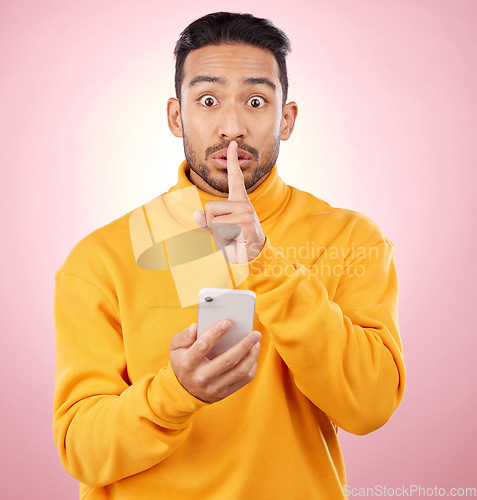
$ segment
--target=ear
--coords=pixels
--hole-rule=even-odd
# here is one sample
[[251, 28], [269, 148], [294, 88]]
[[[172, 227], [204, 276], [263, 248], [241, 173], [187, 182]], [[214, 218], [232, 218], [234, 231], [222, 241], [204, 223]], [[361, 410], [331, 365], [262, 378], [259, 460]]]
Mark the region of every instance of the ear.
[[298, 111], [298, 107], [296, 102], [292, 101], [284, 105], [281, 126], [280, 139], [284, 141], [288, 139], [291, 135], [293, 131]]
[[169, 98], [167, 102], [167, 113], [168, 125], [170, 130], [175, 137], [183, 137], [183, 131], [181, 118], [180, 111], [180, 106], [179, 101], [175, 98]]

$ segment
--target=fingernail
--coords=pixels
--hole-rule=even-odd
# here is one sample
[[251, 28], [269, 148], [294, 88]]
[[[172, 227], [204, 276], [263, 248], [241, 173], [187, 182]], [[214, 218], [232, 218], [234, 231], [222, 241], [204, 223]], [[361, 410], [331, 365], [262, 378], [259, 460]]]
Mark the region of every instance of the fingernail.
[[256, 350], [259, 350], [259, 352], [261, 347], [260, 343], [256, 343], [254, 347], [258, 349]]
[[254, 332], [252, 335], [252, 340], [255, 341], [255, 342], [260, 340], [261, 338], [261, 334], [258, 332]]
[[221, 326], [222, 330], [226, 331], [229, 327], [229, 322], [227, 321], [223, 321], [221, 324]]

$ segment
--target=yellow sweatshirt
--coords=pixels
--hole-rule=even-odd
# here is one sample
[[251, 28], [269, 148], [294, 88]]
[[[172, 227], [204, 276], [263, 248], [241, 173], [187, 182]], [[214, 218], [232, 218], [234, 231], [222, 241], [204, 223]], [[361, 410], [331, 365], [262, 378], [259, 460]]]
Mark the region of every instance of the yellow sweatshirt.
[[[188, 166], [184, 161], [179, 168], [179, 182], [167, 194], [95, 231], [77, 244], [56, 274], [55, 316], [56, 342], [56, 370], [53, 429], [61, 460], [67, 471], [80, 481], [80, 498], [130, 500], [343, 499], [345, 469], [337, 437], [339, 427], [354, 434], [366, 434], [382, 426], [390, 417], [403, 396], [405, 375], [397, 316], [398, 285], [392, 243], [372, 220], [357, 212], [334, 207], [310, 194], [284, 184], [274, 166], [268, 178], [249, 196], [262, 225], [267, 240], [260, 254], [246, 266], [225, 266], [226, 273], [216, 271], [224, 266], [221, 252], [209, 251], [208, 235], [191, 220], [199, 197], [201, 205], [214, 197], [196, 189], [187, 178]], [[206, 404], [188, 393], [177, 380], [169, 363], [170, 339], [197, 319], [197, 303], [193, 298], [200, 287], [229, 285], [254, 291], [257, 297], [254, 328], [263, 334], [256, 376], [250, 384], [218, 403]]]

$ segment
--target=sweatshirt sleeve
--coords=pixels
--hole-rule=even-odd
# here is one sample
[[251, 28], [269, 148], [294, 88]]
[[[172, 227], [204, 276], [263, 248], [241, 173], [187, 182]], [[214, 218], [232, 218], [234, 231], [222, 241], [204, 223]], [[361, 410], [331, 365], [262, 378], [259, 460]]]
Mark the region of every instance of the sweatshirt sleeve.
[[366, 254], [345, 261], [340, 279], [332, 301], [320, 278], [320, 268], [317, 264], [310, 267], [292, 263], [266, 239], [265, 245], [259, 255], [249, 263], [250, 274], [239, 287], [254, 290], [257, 296], [256, 311], [260, 321], [268, 329], [275, 347], [292, 374], [298, 389], [336, 424], [343, 429], [354, 434], [366, 434], [382, 426], [390, 417], [402, 399], [405, 382], [405, 373], [397, 314], [398, 286], [393, 244], [386, 239], [372, 245]]
[[145, 470], [159, 463], [173, 452], [184, 440], [190, 432], [194, 413], [206, 404], [191, 395], [180, 385], [170, 365], [129, 384], [119, 314], [106, 294], [96, 285], [77, 276], [59, 271], [56, 275], [55, 305], [56, 355], [53, 431], [62, 464], [69, 473], [83, 483], [95, 487], [101, 487]]

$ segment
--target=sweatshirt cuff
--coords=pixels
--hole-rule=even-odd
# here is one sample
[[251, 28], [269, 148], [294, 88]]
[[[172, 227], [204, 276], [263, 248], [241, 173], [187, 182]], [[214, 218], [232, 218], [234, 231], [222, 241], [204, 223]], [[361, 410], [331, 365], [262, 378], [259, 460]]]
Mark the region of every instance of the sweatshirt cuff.
[[199, 399], [192, 395], [181, 385], [169, 362], [168, 366], [161, 369], [151, 382], [148, 389], [148, 398], [151, 408], [157, 417], [159, 425], [166, 428], [173, 429], [181, 429], [187, 426], [195, 413], [201, 408], [210, 404]]

